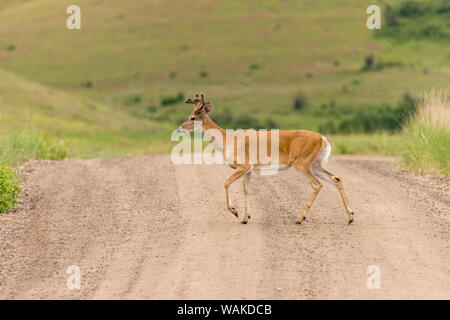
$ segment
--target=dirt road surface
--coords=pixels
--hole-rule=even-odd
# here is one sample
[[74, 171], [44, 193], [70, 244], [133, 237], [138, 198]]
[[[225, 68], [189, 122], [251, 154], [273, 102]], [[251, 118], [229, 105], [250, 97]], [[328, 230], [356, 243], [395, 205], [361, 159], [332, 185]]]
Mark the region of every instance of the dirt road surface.
[[[393, 159], [378, 157], [334, 157], [327, 166], [342, 177], [355, 215], [354, 225], [347, 225], [347, 217], [336, 188], [325, 184], [303, 225], [297, 226], [294, 221], [312, 191], [306, 179], [292, 168], [272, 176], [253, 175], [250, 195], [251, 221], [243, 226], [225, 207], [224, 181], [232, 170], [226, 166], [212, 165], [173, 165], [168, 155], [118, 159], [74, 160], [34, 163], [25, 168], [29, 171], [19, 207], [14, 212], [0, 217], [0, 299], [92, 299], [133, 298], [156, 299], [388, 299], [450, 298], [450, 205], [447, 180], [437, 187], [420, 178], [392, 169]], [[81, 290], [67, 289], [67, 267], [77, 264], [81, 271]], [[238, 181], [232, 188], [231, 199], [242, 213], [243, 204], [242, 183]], [[380, 289], [368, 289], [367, 280], [376, 276], [368, 267], [375, 265], [380, 271]]]

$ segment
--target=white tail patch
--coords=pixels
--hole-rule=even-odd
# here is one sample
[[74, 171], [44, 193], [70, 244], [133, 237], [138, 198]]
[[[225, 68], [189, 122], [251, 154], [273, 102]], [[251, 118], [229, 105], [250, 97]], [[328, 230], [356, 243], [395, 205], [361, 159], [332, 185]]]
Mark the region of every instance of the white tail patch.
[[324, 136], [322, 136], [323, 144], [320, 152], [316, 160], [317, 160], [323, 165], [325, 165], [328, 161], [331, 155], [332, 149], [331, 145], [328, 141]]
[[328, 182], [333, 183], [334, 183], [332, 179], [331, 180], [331, 175], [326, 168], [323, 167], [328, 161], [331, 155], [332, 149], [331, 145], [327, 139], [323, 136], [322, 135], [322, 139], [323, 143], [320, 151], [317, 157], [313, 163], [312, 164], [312, 169], [315, 174], [316, 175], [320, 178]]

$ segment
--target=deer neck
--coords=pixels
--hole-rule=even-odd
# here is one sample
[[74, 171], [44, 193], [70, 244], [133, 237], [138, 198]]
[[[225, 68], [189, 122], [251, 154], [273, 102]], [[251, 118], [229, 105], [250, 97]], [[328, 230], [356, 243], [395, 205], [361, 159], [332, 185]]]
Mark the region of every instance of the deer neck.
[[213, 121], [210, 117], [206, 115], [203, 120], [202, 123], [202, 130], [204, 134], [206, 130], [213, 129], [219, 130], [222, 134], [224, 137], [226, 133], [226, 130], [222, 128]]
[[[215, 149], [219, 150], [220, 152], [224, 152], [224, 147], [226, 135], [226, 130], [222, 128], [213, 121], [210, 117], [206, 115], [203, 120], [202, 123], [202, 130], [205, 137], [214, 145]], [[206, 133], [205, 135], [205, 132], [212, 129], [217, 130], [221, 133], [222, 137], [222, 139], [216, 140], [216, 138]]]

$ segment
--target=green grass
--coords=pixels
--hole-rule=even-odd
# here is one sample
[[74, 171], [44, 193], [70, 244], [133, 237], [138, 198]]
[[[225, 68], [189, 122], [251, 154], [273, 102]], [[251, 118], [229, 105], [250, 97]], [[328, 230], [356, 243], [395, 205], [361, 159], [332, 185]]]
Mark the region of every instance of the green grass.
[[402, 156], [403, 156], [404, 166], [411, 171], [422, 173], [431, 173], [445, 175], [450, 175], [450, 157], [449, 153], [450, 147], [450, 130], [443, 128], [436, 128], [429, 124], [424, 123], [420, 124], [417, 124], [409, 128], [406, 133], [405, 151]]
[[67, 156], [67, 151], [62, 143], [54, 141], [46, 135], [35, 132], [30, 132], [24, 131], [18, 132], [10, 130], [0, 130], [0, 165], [13, 167], [19, 164], [30, 160], [39, 159], [61, 160]]
[[448, 100], [448, 91], [438, 92], [435, 91], [425, 96], [424, 101], [420, 104], [418, 113], [411, 121], [409, 125], [405, 130], [404, 134], [402, 158], [404, 167], [412, 171], [422, 173], [431, 173], [445, 175], [450, 175], [450, 104]]
[[402, 145], [402, 138], [401, 134], [377, 133], [369, 135], [364, 134], [344, 135], [331, 135], [330, 137], [334, 145], [334, 154], [345, 154], [380, 155], [394, 156], [399, 154], [399, 150]]

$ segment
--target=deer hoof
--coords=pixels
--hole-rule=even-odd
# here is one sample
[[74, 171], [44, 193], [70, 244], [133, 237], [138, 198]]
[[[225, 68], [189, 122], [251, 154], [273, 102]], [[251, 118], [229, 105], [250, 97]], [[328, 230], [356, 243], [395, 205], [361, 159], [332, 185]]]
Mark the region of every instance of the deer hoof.
[[302, 220], [297, 220], [296, 223], [298, 225], [302, 224], [302, 223], [306, 218], [307, 217], [303, 217]]
[[248, 222], [244, 220], [240, 223], [243, 224], [247, 224]]
[[352, 219], [351, 220], [350, 219], [348, 223], [349, 225], [353, 223], [353, 219]]

